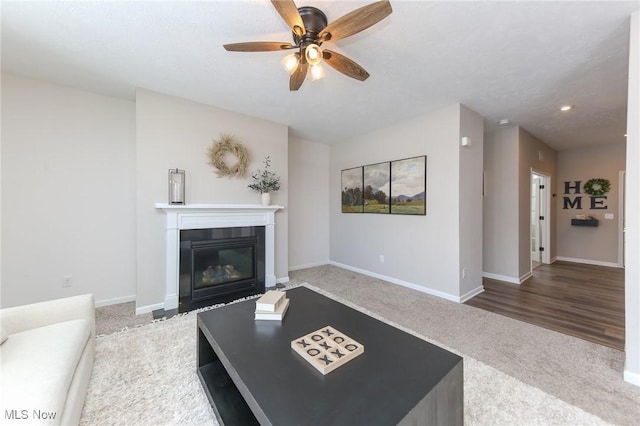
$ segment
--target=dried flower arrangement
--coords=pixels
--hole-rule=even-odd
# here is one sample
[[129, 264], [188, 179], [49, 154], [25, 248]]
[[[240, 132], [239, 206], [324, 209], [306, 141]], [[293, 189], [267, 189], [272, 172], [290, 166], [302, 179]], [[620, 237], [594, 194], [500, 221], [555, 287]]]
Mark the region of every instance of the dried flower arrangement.
[[252, 175], [253, 183], [249, 184], [248, 187], [253, 190], [262, 194], [272, 192], [278, 191], [280, 188], [280, 178], [273, 172], [269, 171], [270, 163], [270, 157], [266, 156], [263, 162], [265, 165], [264, 171], [259, 169]]
[[[226, 176], [230, 177], [235, 175], [243, 177], [246, 175], [248, 160], [249, 162], [249, 154], [245, 147], [236, 141], [234, 137], [226, 134], [221, 134], [219, 141], [213, 140], [214, 144], [209, 149], [209, 164], [218, 170], [216, 172], [219, 177]], [[237, 163], [232, 166], [228, 166], [225, 162], [225, 154], [231, 154], [236, 157]]]

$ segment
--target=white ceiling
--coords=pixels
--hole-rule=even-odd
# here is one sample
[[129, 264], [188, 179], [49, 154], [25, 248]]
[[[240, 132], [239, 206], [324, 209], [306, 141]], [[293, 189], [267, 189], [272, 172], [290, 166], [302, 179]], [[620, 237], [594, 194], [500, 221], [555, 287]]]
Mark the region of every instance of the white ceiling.
[[[288, 91], [288, 76], [278, 63], [288, 52], [241, 53], [224, 51], [224, 43], [251, 41], [291, 41], [291, 33], [269, 1], [143, 2], [2, 2], [2, 70], [122, 98], [134, 99], [136, 86], [289, 125], [294, 136], [332, 144], [460, 101], [485, 117], [485, 128], [492, 128], [502, 118], [519, 125], [558, 150], [581, 146], [623, 142], [626, 129], [629, 15], [640, 8], [640, 1], [614, 2], [446, 2], [391, 1], [394, 13], [380, 23], [356, 35], [324, 46], [354, 59], [372, 75], [366, 82], [355, 81], [325, 66], [327, 77], [317, 82], [306, 81], [298, 92]], [[297, 0], [297, 6], [315, 6], [326, 12], [329, 22], [372, 1], [335, 1]], [[560, 114], [558, 107], [564, 104], [576, 105], [572, 111]]]

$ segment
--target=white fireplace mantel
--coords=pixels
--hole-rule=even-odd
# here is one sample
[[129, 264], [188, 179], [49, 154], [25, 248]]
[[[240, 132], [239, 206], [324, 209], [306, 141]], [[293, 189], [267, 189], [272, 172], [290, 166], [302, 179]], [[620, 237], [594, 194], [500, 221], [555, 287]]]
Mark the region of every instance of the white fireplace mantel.
[[179, 301], [179, 256], [180, 230], [257, 226], [265, 226], [265, 287], [272, 287], [276, 285], [275, 266], [275, 211], [285, 208], [282, 206], [242, 205], [228, 204], [197, 204], [175, 205], [164, 203], [156, 203], [154, 208], [163, 210], [166, 214], [166, 288], [164, 306], [164, 310], [177, 309]]

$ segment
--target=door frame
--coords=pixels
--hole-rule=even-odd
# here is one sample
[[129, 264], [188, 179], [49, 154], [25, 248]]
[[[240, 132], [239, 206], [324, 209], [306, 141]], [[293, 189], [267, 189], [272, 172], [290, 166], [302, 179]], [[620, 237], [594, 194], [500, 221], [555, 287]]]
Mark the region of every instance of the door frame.
[[626, 171], [624, 170], [619, 171], [619, 183], [618, 206], [618, 266], [624, 269], [625, 265], [625, 216], [625, 205], [626, 183]]
[[[545, 220], [538, 222], [543, 224], [540, 228], [540, 235], [545, 249], [541, 254], [541, 264], [551, 264], [550, 250], [551, 238], [550, 239], [551, 203], [551, 176], [546, 173], [531, 167], [530, 170], [529, 188], [531, 188], [531, 183], [533, 175], [539, 176], [542, 180], [545, 188], [540, 191], [539, 195], [543, 204], [541, 209]], [[531, 273], [533, 270], [533, 260], [531, 254], [531, 250], [529, 250], [530, 263]], [[529, 211], [531, 213], [531, 196], [529, 196]], [[531, 229], [531, 220], [530, 218], [529, 229]], [[532, 215], [529, 213], [529, 218]]]

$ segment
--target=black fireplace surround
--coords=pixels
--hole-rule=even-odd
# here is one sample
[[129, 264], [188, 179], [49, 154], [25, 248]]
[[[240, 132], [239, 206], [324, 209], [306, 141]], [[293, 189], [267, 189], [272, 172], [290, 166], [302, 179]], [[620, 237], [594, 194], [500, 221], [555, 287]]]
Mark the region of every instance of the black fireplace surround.
[[178, 309], [180, 313], [207, 306], [265, 292], [265, 227], [240, 227], [184, 230], [180, 231], [179, 284], [179, 304]]

